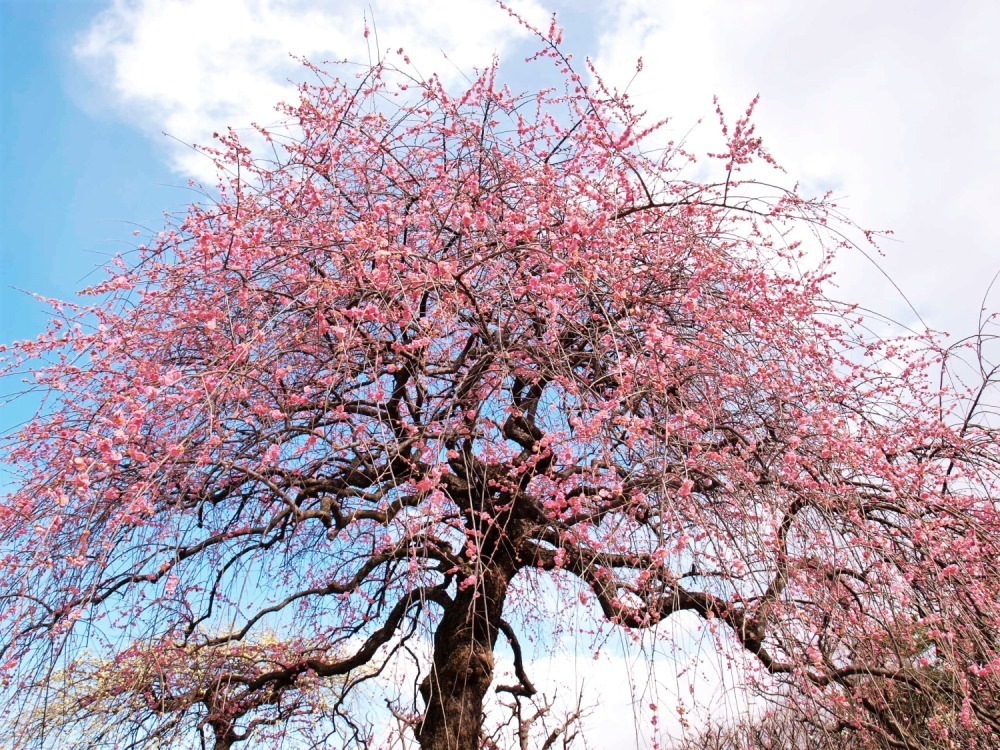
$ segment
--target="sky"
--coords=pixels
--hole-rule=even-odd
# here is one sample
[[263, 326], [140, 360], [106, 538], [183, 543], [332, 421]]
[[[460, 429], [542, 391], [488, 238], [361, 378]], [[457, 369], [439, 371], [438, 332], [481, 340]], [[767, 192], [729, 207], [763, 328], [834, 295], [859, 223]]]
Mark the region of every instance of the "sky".
[[[541, 25], [554, 10], [565, 29], [565, 47], [579, 59], [589, 56], [608, 81], [622, 87], [632, 79], [639, 56], [645, 70], [628, 88], [635, 101], [654, 117], [671, 116], [668, 132], [696, 147], [715, 137], [712, 97], [735, 114], [758, 93], [757, 128], [771, 151], [808, 194], [832, 190], [844, 212], [865, 228], [894, 231], [880, 257], [851, 252], [840, 259], [833, 296], [881, 311], [904, 326], [926, 324], [957, 337], [973, 334], [990, 282], [1000, 270], [1000, 151], [996, 138], [1000, 116], [1000, 67], [993, 38], [1000, 25], [1000, 2], [980, 1], [862, 0], [519, 0], [512, 5]], [[366, 60], [365, 18], [382, 48], [404, 47], [422, 73], [436, 71], [453, 84], [498, 53], [515, 91], [534, 86], [517, 62], [531, 51], [530, 40], [489, 0], [9, 0], [0, 0], [0, 343], [36, 335], [44, 324], [43, 309], [28, 293], [65, 299], [96, 278], [95, 269], [163, 225], [163, 212], [177, 213], [198, 196], [187, 181], [215, 182], [209, 163], [190, 148], [229, 125], [244, 133], [251, 122], [270, 123], [277, 100], [295, 97], [292, 83], [302, 70], [293, 58]], [[24, 417], [15, 405], [0, 413], [0, 430]], [[616, 706], [594, 719], [614, 736]], [[1000, 309], [1000, 290], [984, 302], [989, 313]], [[595, 679], [609, 685], [615, 678], [610, 671]]]

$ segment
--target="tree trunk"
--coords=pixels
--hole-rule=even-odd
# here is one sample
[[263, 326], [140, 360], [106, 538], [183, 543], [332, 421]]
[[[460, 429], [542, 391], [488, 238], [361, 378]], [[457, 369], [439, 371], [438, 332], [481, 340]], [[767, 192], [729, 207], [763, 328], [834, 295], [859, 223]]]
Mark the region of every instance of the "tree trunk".
[[422, 722], [417, 729], [416, 735], [422, 750], [478, 750], [483, 722], [483, 705], [486, 694], [493, 680], [494, 652], [507, 587], [515, 572], [489, 565], [476, 584], [458, 592], [454, 603], [446, 609], [442, 620], [435, 633], [433, 669], [421, 684], [420, 691], [426, 707]]
[[232, 722], [227, 722], [222, 724], [212, 723], [211, 725], [214, 735], [214, 745], [213, 750], [231, 750], [239, 740], [233, 731]]

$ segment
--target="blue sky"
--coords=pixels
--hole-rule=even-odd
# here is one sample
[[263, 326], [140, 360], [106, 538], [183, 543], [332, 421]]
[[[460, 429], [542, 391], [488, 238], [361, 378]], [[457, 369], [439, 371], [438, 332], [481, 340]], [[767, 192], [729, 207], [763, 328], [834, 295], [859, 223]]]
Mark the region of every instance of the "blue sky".
[[0, 341], [34, 336], [44, 323], [44, 309], [18, 289], [65, 299], [94, 278], [92, 272], [108, 255], [128, 250], [133, 244], [133, 222], [150, 228], [162, 224], [162, 212], [188, 201], [179, 185], [185, 185], [157, 151], [157, 144], [119, 117], [107, 115], [87, 102], [88, 90], [95, 85], [82, 74], [71, 52], [76, 39], [104, 3], [90, 2], [47, 2], [43, 0], [1, 0], [0, 5], [0, 76], [0, 172], [4, 175], [0, 213]]
[[[646, 69], [630, 90], [639, 105], [658, 117], [672, 115], [671, 131], [697, 149], [712, 143], [712, 94], [737, 113], [759, 92], [758, 130], [790, 175], [811, 190], [833, 189], [850, 216], [869, 228], [895, 230], [879, 262], [930, 325], [960, 335], [972, 333], [988, 282], [1000, 268], [1000, 223], [994, 219], [1000, 200], [1000, 153], [995, 134], [1000, 116], [1000, 65], [994, 49], [1000, 6], [995, 0], [963, 0], [950, 4], [920, 0], [517, 0], [515, 4], [539, 24], [558, 10], [570, 51], [591, 57], [612, 84], [623, 85], [633, 77], [636, 58], [643, 55]], [[345, 57], [364, 60], [363, 15], [373, 18], [383, 47], [405, 46], [423, 73], [436, 70], [452, 82], [497, 51], [507, 60], [525, 56], [525, 36], [485, 0], [0, 0], [0, 342], [33, 336], [45, 324], [42, 308], [18, 289], [69, 299], [109, 256], [135, 246], [134, 228], [145, 235], [162, 227], [164, 211], [177, 212], [194, 198], [187, 179], [212, 182], [211, 169], [183, 143], [206, 143], [214, 130], [269, 121], [275, 100], [295, 95], [287, 80], [298, 73], [290, 51], [317, 60]], [[864, 256], [849, 253], [839, 265], [837, 297], [864, 302], [911, 326], [917, 318], [893, 286]], [[620, 741], [620, 718], [633, 716], [628, 702], [607, 707], [609, 747]], [[596, 685], [619, 681], [622, 674], [592, 663], [583, 670]], [[0, 432], [26, 416], [23, 406], [0, 410]], [[513, 65], [514, 88], [531, 88]], [[1000, 294], [987, 301], [989, 311], [1000, 309]]]

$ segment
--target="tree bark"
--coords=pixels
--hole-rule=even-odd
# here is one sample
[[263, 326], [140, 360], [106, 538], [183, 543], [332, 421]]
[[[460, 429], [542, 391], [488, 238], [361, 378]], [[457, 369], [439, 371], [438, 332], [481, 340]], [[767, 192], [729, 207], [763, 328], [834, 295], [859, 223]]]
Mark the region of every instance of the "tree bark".
[[442, 620], [435, 633], [433, 666], [431, 672], [421, 683], [420, 691], [425, 704], [425, 713], [416, 733], [421, 750], [478, 750], [483, 722], [483, 705], [486, 694], [493, 681], [494, 653], [504, 601], [509, 583], [516, 571], [488, 564], [476, 584], [458, 592], [453, 604], [446, 609]]
[[211, 726], [214, 734], [214, 746], [213, 750], [231, 750], [239, 740], [234, 734], [232, 728], [231, 724], [220, 726], [212, 722]]

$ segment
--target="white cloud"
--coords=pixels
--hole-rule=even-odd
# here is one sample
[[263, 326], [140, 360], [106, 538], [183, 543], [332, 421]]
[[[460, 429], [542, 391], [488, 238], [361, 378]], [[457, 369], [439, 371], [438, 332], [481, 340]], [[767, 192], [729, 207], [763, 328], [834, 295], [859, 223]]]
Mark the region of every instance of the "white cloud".
[[609, 643], [595, 654], [585, 636], [577, 643], [564, 642], [551, 653], [538, 652], [529, 667], [530, 677], [543, 694], [557, 696], [557, 708], [568, 714], [582, 689], [584, 706], [591, 709], [582, 725], [590, 748], [660, 748], [685, 735], [684, 720], [695, 730], [711, 722], [744, 716], [754, 698], [745, 688], [745, 678], [757, 667], [730, 643], [721, 652], [707, 627], [694, 615], [679, 614], [662, 623], [660, 632], [654, 637], [647, 634], [639, 645], [627, 639], [621, 631], [612, 631]]
[[[630, 92], [655, 115], [671, 115], [676, 134], [683, 135], [702, 116], [707, 121], [691, 138], [716, 132], [710, 97], [717, 93], [730, 112], [738, 112], [758, 91], [763, 96], [758, 111], [759, 130], [790, 173], [809, 190], [835, 189], [849, 215], [867, 228], [895, 230], [881, 264], [932, 326], [968, 334], [974, 324], [980, 297], [1000, 264], [1000, 225], [991, 218], [1000, 195], [994, 175], [1000, 171], [1000, 152], [992, 135], [1000, 115], [1000, 75], [991, 34], [1000, 22], [1000, 5], [991, 3], [935, 4], [888, 0], [875, 4], [858, 0], [738, 2], [723, 0], [651, 2], [636, 0], [549, 1], [568, 25], [568, 45], [596, 38], [598, 68], [620, 84], [632, 77], [636, 57], [643, 55], [647, 67]], [[383, 50], [403, 46], [422, 72], [436, 71], [455, 80], [496, 53], [509, 56], [525, 33], [490, 0], [344, 0], [334, 3], [311, 0], [115, 0], [79, 41], [76, 54], [91, 70], [108, 107], [161, 140], [176, 170], [210, 181], [214, 176], [210, 162], [183, 145], [210, 142], [213, 130], [275, 122], [274, 103], [297, 95], [289, 81], [302, 73], [290, 52], [312, 60], [369, 58], [362, 31], [366, 14]], [[842, 297], [859, 300], [911, 324], [916, 321], [898, 294], [872, 265], [855, 257], [841, 264]], [[543, 0], [522, 0], [514, 5], [540, 26], [547, 26]], [[162, 131], [178, 140], [166, 143]]]
[[[281, 100], [294, 101], [297, 95], [292, 81], [303, 78], [303, 68], [291, 55], [317, 62], [345, 59], [363, 61], [383, 50], [404, 47], [419, 70], [439, 72], [447, 81], [489, 62], [494, 52], [502, 55], [525, 31], [489, 0], [418, 0], [402, 3], [385, 0], [320, 3], [304, 0], [117, 0], [95, 19], [74, 50], [78, 59], [88, 67], [109, 107], [153, 136], [165, 132], [177, 140], [169, 147], [172, 164], [180, 173], [210, 180], [215, 176], [211, 164], [184, 144], [209, 144], [213, 132], [229, 127], [246, 128], [253, 122], [269, 124], [278, 119], [273, 107]], [[546, 23], [546, 15], [533, 0], [510, 3], [519, 12], [536, 23]], [[365, 15], [373, 34], [364, 39]]]
[[[876, 3], [853, 0], [734, 2], [730, 0], [649, 3], [642, 0], [623, 0], [600, 41], [598, 67], [619, 83], [631, 78], [637, 55], [645, 57], [646, 68], [631, 92], [653, 114], [674, 116], [673, 126], [681, 136], [701, 115], [706, 118], [700, 132], [714, 132], [711, 96], [717, 93], [728, 111], [738, 113], [755, 94], [761, 93], [757, 129], [793, 178], [814, 192], [832, 188], [849, 215], [867, 228], [895, 230], [895, 240], [884, 243], [887, 257], [879, 261], [933, 327], [969, 334], [988, 282], [1000, 268], [1000, 224], [993, 218], [1000, 195], [996, 179], [1000, 164], [995, 132], [1000, 113], [1000, 67], [996, 60], [993, 31], [1000, 22], [1000, 5], [989, 3], [946, 4], [892, 0]], [[856, 256], [844, 259], [839, 280], [843, 297], [859, 300], [912, 324], [915, 319], [897, 293], [872, 265]]]

